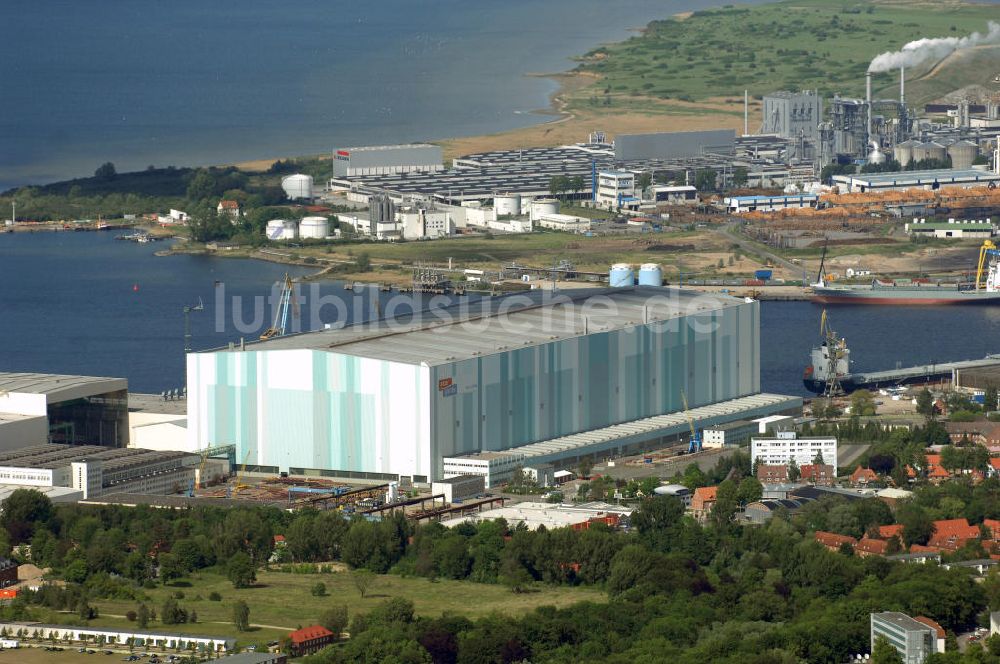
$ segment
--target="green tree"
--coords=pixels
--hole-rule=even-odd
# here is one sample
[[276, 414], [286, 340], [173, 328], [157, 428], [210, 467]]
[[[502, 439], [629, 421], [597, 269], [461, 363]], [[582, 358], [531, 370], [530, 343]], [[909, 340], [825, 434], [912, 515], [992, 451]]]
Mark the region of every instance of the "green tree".
[[907, 547], [916, 544], [926, 544], [934, 532], [935, 527], [932, 518], [923, 507], [909, 502], [898, 509], [897, 516], [897, 522], [903, 526], [903, 541]]
[[794, 458], [791, 458], [787, 466], [788, 470], [788, 477], [789, 481], [794, 482], [799, 480], [801, 476], [801, 472]]
[[710, 169], [705, 169], [696, 171], [695, 180], [695, 186], [700, 191], [714, 191], [716, 187], [717, 171]]
[[929, 389], [925, 387], [918, 394], [916, 398], [916, 406], [917, 412], [929, 420], [933, 419], [935, 415], [934, 404], [934, 399]]
[[371, 262], [369, 254], [366, 252], [360, 252], [355, 259], [356, 267], [359, 272], [367, 272], [371, 270]]
[[137, 618], [137, 623], [140, 628], [144, 629], [148, 626], [150, 619], [150, 612], [146, 604], [140, 603], [136, 612]]
[[748, 167], [740, 166], [733, 169], [732, 182], [735, 187], [742, 187], [746, 185], [748, 181]]
[[993, 411], [1000, 408], [1000, 395], [996, 386], [989, 384], [984, 391], [984, 409], [988, 411]]
[[335, 638], [339, 638], [348, 623], [348, 610], [346, 606], [342, 605], [336, 605], [324, 611], [320, 617], [319, 624], [334, 633]]
[[104, 163], [95, 170], [94, 177], [103, 180], [110, 180], [116, 177], [117, 173], [115, 165], [110, 161]]
[[851, 395], [851, 416], [874, 416], [876, 413], [876, 409], [873, 394], [868, 390], [863, 389], [854, 391]]
[[178, 556], [170, 552], [165, 552], [158, 555], [159, 569], [159, 576], [162, 582], [166, 584], [173, 580], [180, 578], [184, 573], [184, 569]]
[[738, 501], [741, 506], [745, 506], [749, 503], [757, 501], [762, 498], [763, 491], [763, 487], [760, 481], [755, 477], [747, 477], [742, 480], [738, 487], [736, 495]]
[[326, 596], [327, 590], [325, 583], [319, 582], [312, 586], [310, 591], [312, 596], [321, 597]]
[[903, 658], [892, 644], [884, 636], [880, 635], [876, 639], [872, 649], [871, 664], [904, 664]]
[[10, 543], [14, 545], [30, 542], [37, 526], [44, 526], [51, 520], [53, 513], [52, 503], [49, 498], [37, 490], [29, 489], [17, 489], [0, 503], [0, 524], [6, 529], [10, 536]]
[[589, 479], [590, 476], [593, 469], [593, 461], [588, 455], [579, 460], [577, 469], [580, 479]]
[[361, 568], [363, 569], [357, 569], [351, 572], [351, 580], [353, 584], [358, 591], [361, 598], [365, 598], [368, 591], [374, 582], [375, 576], [371, 571]]
[[246, 588], [251, 586], [256, 580], [256, 570], [254, 565], [249, 556], [244, 551], [239, 551], [231, 557], [226, 567], [227, 578], [233, 584], [234, 588]]
[[641, 172], [636, 178], [635, 183], [636, 188], [640, 192], [644, 191], [651, 186], [653, 180], [652, 173], [648, 172]]
[[233, 623], [238, 632], [245, 632], [249, 631], [250, 625], [249, 619], [250, 617], [250, 609], [246, 602], [242, 600], [238, 600], [233, 606]]

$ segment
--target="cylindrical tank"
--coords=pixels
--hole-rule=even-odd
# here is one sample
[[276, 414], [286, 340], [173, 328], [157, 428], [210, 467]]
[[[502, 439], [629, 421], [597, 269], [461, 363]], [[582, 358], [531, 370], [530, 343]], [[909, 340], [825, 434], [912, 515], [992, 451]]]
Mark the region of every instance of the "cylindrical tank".
[[309, 199], [313, 198], [313, 180], [312, 176], [301, 174], [294, 174], [285, 177], [281, 181], [281, 185], [288, 198], [292, 200], [301, 199]]
[[299, 225], [299, 237], [303, 239], [325, 239], [329, 234], [329, 222], [326, 217], [310, 216], [302, 219]]
[[512, 215], [519, 215], [521, 212], [521, 198], [519, 194], [515, 193], [507, 193], [505, 194], [497, 194], [494, 198], [494, 208], [497, 216]]
[[266, 227], [266, 235], [269, 240], [287, 240], [296, 239], [298, 234], [297, 229], [297, 223], [293, 220], [275, 219], [267, 222]]
[[873, 141], [871, 143], [872, 149], [868, 156], [867, 160], [869, 164], [876, 165], [884, 164], [885, 160], [885, 156], [882, 152], [878, 143]]
[[932, 159], [944, 161], [947, 156], [947, 151], [946, 147], [937, 142], [932, 142], [924, 144], [927, 154], [927, 158]]
[[609, 285], [612, 287], [629, 287], [634, 286], [634, 273], [631, 265], [622, 263], [612, 265], [609, 274]]
[[928, 148], [929, 144], [917, 141], [915, 141], [912, 150], [912, 161], [916, 162], [925, 161], [928, 157]]
[[976, 144], [966, 140], [961, 140], [954, 143], [948, 147], [947, 152], [952, 161], [952, 166], [954, 169], [965, 170], [970, 169], [975, 159], [978, 155], [978, 147]]
[[558, 200], [553, 198], [537, 198], [532, 201], [530, 205], [530, 218], [533, 222], [538, 221], [541, 217], [545, 215], [558, 213], [560, 208], [560, 204]]
[[908, 140], [897, 144], [894, 148], [894, 159], [899, 163], [901, 167], [905, 167], [912, 161], [914, 146], [917, 142], [912, 140]]
[[638, 284], [641, 286], [651, 286], [660, 287], [663, 285], [662, 270], [659, 264], [648, 263], [641, 265], [638, 275]]

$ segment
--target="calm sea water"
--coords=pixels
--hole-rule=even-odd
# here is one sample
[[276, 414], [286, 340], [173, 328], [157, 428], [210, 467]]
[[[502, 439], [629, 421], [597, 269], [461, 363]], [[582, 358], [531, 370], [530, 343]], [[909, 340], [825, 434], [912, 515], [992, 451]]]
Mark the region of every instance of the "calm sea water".
[[[274, 318], [274, 285], [288, 270], [295, 277], [307, 271], [259, 261], [183, 255], [158, 257], [152, 254], [164, 244], [141, 245], [113, 240], [113, 233], [19, 233], [0, 236], [0, 371], [30, 371], [127, 377], [134, 391], [154, 392], [183, 386], [184, 307], [204, 303], [205, 310], [190, 314], [193, 349], [206, 349], [256, 337]], [[1000, 350], [1000, 308], [928, 308], [836, 306], [827, 308], [832, 325], [849, 343], [857, 370], [873, 370], [940, 361], [977, 358]], [[819, 341], [818, 326], [822, 308], [806, 302], [762, 303], [762, 389], [781, 393], [805, 394], [800, 379], [810, 348]], [[304, 329], [367, 317], [373, 308], [365, 292], [346, 292], [340, 283], [306, 284], [305, 303], [297, 318], [290, 316], [290, 325]], [[344, 309], [332, 305], [345, 298], [351, 303]]]
[[98, 4], [73, 0], [7, 0], [3, 12], [4, 38], [0, 40], [0, 191], [18, 185], [92, 174], [98, 165], [111, 159], [121, 170], [143, 169], [148, 165], [195, 165], [326, 152], [339, 145], [379, 144], [487, 133], [532, 124], [544, 119], [530, 112], [546, 106], [556, 83], [524, 73], [564, 71], [572, 66], [571, 58], [603, 42], [626, 38], [628, 30], [677, 12], [717, 5], [717, 0], [383, 0], [373, 2], [240, 0], [104, 0]]

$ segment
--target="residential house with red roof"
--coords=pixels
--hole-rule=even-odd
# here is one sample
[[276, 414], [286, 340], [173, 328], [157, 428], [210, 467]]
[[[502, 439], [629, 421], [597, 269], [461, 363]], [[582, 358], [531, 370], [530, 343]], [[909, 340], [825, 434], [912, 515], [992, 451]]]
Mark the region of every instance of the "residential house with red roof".
[[757, 478], [760, 482], [772, 484], [788, 482], [788, 469], [787, 465], [770, 465], [760, 464], [757, 470]]
[[334, 633], [320, 625], [312, 625], [300, 629], [290, 633], [289, 638], [291, 642], [291, 648], [295, 656], [301, 656], [314, 653], [322, 649], [334, 641]]
[[894, 524], [890, 525], [878, 526], [878, 535], [880, 539], [888, 540], [895, 536], [899, 538], [902, 542], [904, 526], [900, 524]]
[[695, 489], [692, 499], [691, 506], [692, 515], [700, 522], [704, 522], [708, 517], [717, 500], [717, 486], [711, 486], [709, 487], [700, 487]]
[[874, 471], [869, 468], [864, 468], [859, 466], [850, 476], [850, 481], [853, 486], [860, 487], [864, 487], [870, 484], [878, 481], [878, 476]]
[[888, 554], [889, 541], [871, 538], [865, 536], [854, 546], [855, 554], [861, 557], [878, 556], [883, 556]]
[[800, 468], [800, 479], [813, 484], [823, 486], [832, 486], [836, 478], [833, 466], [829, 464], [803, 464]]
[[934, 521], [934, 532], [928, 542], [929, 546], [947, 549], [955, 549], [959, 548], [969, 541], [979, 539], [980, 535], [980, 530], [978, 526], [970, 525], [965, 518]]
[[840, 550], [841, 546], [846, 544], [854, 548], [858, 541], [852, 537], [824, 531], [816, 531], [814, 534], [815, 541], [818, 542], [830, 551], [836, 552]]
[[223, 199], [218, 204], [217, 209], [217, 213], [221, 215], [225, 214], [229, 216], [233, 219], [238, 219], [241, 215], [241, 209], [238, 201]]

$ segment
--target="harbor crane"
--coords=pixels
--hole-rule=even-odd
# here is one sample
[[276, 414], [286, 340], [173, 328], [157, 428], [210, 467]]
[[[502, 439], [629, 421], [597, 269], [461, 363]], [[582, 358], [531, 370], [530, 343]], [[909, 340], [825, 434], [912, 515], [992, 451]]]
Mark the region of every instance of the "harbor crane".
[[691, 434], [688, 449], [688, 453], [700, 452], [702, 449], [702, 442], [700, 433], [696, 429], [694, 421], [690, 414], [688, 402], [686, 395], [682, 390], [681, 394], [685, 417], [689, 425]]
[[986, 239], [980, 249], [976, 278], [976, 291], [989, 286], [989, 276], [985, 281], [983, 280], [984, 266], [989, 273], [989, 263], [1000, 258], [1000, 250], [993, 241]]
[[291, 304], [293, 315], [296, 319], [299, 315], [299, 307], [297, 299], [294, 292], [294, 285], [288, 273], [286, 273], [284, 277], [282, 289], [279, 298], [274, 321], [272, 325], [259, 336], [262, 341], [286, 334], [287, 328], [289, 308]]
[[826, 386], [823, 393], [825, 397], [829, 398], [842, 395], [845, 393], [840, 381], [840, 375], [838, 371], [846, 364], [847, 351], [846, 340], [838, 338], [837, 334], [829, 325], [826, 309], [824, 309], [821, 316], [820, 327], [820, 335], [824, 338], [825, 358], [828, 362], [826, 381]]

